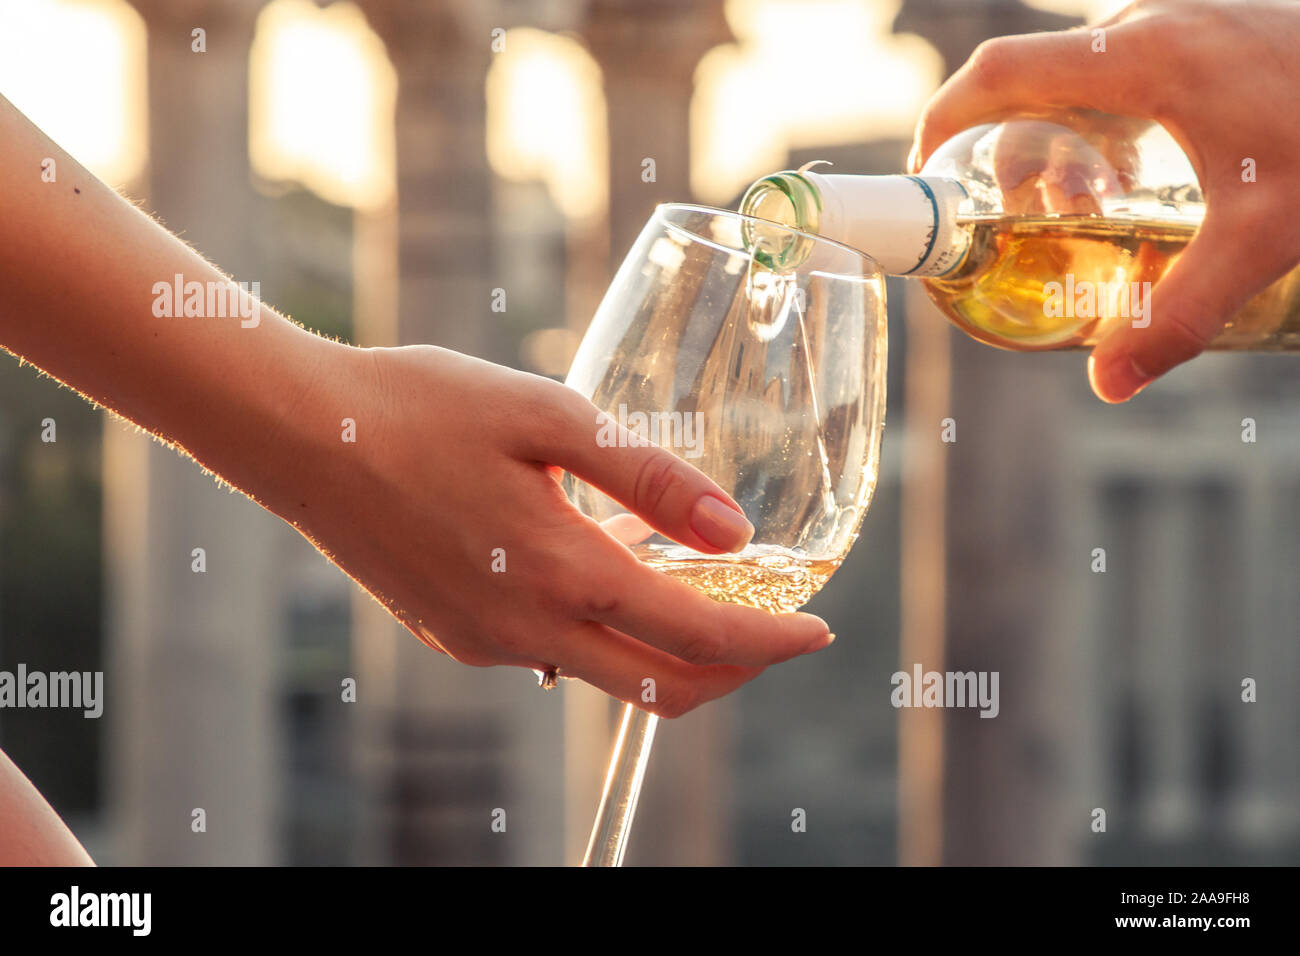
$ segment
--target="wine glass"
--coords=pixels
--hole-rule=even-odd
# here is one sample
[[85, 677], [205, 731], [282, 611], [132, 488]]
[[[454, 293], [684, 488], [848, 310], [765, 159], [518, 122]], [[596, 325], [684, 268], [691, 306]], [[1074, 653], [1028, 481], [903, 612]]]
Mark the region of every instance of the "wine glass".
[[[703, 555], [657, 534], [630, 546], [639, 559], [718, 600], [786, 613], [808, 602], [840, 564], [854, 542], [875, 488], [885, 409], [887, 329], [883, 278], [872, 259], [846, 246], [735, 212], [671, 203], [657, 208], [618, 271], [578, 349], [566, 382], [636, 436], [657, 443], [705, 473], [740, 505], [756, 533], [739, 554]], [[584, 865], [621, 865], [658, 718], [630, 704], [624, 713]], [[564, 487], [578, 508], [600, 522], [625, 512], [626, 508], [569, 474]]]

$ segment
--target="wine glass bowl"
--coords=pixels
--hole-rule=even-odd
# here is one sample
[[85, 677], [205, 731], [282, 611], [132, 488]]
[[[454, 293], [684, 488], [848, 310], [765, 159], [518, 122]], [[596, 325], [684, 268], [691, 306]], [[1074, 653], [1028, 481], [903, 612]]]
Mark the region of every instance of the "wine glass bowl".
[[[853, 544], [875, 488], [885, 413], [887, 329], [883, 275], [872, 260], [855, 249], [772, 222], [706, 207], [671, 204], [658, 207], [620, 267], [578, 350], [565, 383], [591, 400], [603, 414], [593, 425], [595, 440], [602, 445], [631, 441], [654, 442], [703, 472], [736, 501], [756, 530], [750, 542], [736, 554], [703, 554], [656, 533], [630, 546], [640, 560], [718, 600], [785, 613], [805, 604], [836, 570]], [[585, 864], [620, 866], [657, 719], [629, 703], [623, 716]], [[564, 488], [579, 510], [602, 523], [626, 512], [624, 506], [568, 474]]]
[[[664, 205], [655, 212], [610, 287], [575, 358], [566, 382], [610, 416], [604, 440], [615, 434], [614, 422], [674, 453], [710, 477], [739, 504], [756, 530], [751, 543], [739, 554], [704, 555], [656, 534], [632, 548], [642, 560], [718, 599], [779, 612], [799, 608], [821, 587], [853, 544], [875, 486], [884, 421], [886, 334], [883, 278], [869, 257], [839, 244], [729, 212], [688, 205]], [[756, 238], [807, 247], [799, 267], [783, 273], [771, 271], [750, 252]], [[601, 521], [623, 512], [623, 506], [570, 476], [565, 488], [581, 511]]]

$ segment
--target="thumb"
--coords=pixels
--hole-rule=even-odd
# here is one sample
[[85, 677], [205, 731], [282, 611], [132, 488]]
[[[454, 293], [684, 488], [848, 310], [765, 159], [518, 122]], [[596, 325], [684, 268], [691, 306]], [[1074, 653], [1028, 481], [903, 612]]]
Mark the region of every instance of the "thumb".
[[1246, 223], [1223, 216], [1216, 217], [1211, 210], [1195, 237], [1144, 301], [1144, 315], [1123, 322], [1094, 348], [1087, 366], [1093, 390], [1103, 401], [1114, 403], [1126, 401], [1159, 376], [1201, 353], [1250, 298], [1285, 271], [1285, 264], [1269, 262], [1253, 239], [1258, 233]]
[[527, 453], [536, 460], [558, 466], [613, 498], [662, 534], [693, 549], [708, 553], [739, 551], [750, 541], [755, 531], [737, 504], [713, 481], [679, 457], [627, 430], [576, 392], [560, 385], [568, 397], [559, 397], [559, 416], [542, 440], [534, 439]]

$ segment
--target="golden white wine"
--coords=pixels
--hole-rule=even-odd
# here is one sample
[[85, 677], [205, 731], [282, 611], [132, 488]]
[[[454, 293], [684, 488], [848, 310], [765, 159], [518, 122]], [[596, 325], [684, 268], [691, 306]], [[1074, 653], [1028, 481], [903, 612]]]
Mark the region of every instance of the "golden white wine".
[[[1092, 346], [1115, 324], [1134, 320], [1133, 292], [1161, 278], [1195, 234], [1195, 226], [1155, 222], [1117, 221], [1085, 216], [972, 218], [971, 245], [961, 266], [948, 276], [922, 279], [933, 301], [961, 328], [979, 341], [1004, 348], [1031, 350]], [[1251, 300], [1211, 344], [1210, 349], [1300, 350], [1300, 270], [1295, 270]]]
[[751, 545], [739, 553], [706, 556], [679, 545], [653, 544], [633, 547], [638, 557], [651, 567], [686, 583], [717, 601], [754, 607], [774, 613], [791, 612], [804, 605], [828, 580], [840, 564], [839, 560], [812, 558], [798, 551], [769, 545]]

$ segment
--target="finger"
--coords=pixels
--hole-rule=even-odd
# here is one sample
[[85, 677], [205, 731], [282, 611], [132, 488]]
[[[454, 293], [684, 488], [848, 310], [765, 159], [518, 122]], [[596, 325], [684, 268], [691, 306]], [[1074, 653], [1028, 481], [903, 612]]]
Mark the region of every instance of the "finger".
[[1103, 213], [1104, 203], [1109, 198], [1121, 195], [1123, 190], [1109, 160], [1074, 133], [1064, 133], [1054, 138], [1051, 145], [1048, 163], [1042, 173], [1044, 201], [1047, 212], [1062, 215], [1099, 215]]
[[1029, 120], [1004, 126], [993, 144], [993, 170], [1002, 198], [1003, 211], [1008, 214], [1027, 215], [1047, 213], [1082, 215], [1101, 213], [1103, 199], [1121, 192], [1117, 177], [1109, 162], [1080, 134], [1051, 122]]
[[588, 571], [588, 594], [580, 615], [607, 625], [686, 662], [699, 665], [766, 666], [826, 647], [831, 641], [825, 621], [807, 613], [775, 614], [756, 608], [717, 602], [694, 588], [625, 554]]
[[1041, 109], [1046, 106], [1086, 108], [1132, 116], [1152, 116], [1155, 95], [1166, 79], [1150, 76], [1146, 57], [1125, 55], [1124, 43], [1133, 30], [1121, 23], [1108, 30], [1106, 52], [1095, 52], [1092, 34], [1087, 28], [1059, 32], [1000, 37], [981, 44], [968, 61], [950, 77], [929, 101], [918, 124], [916, 143], [911, 160], [917, 170], [938, 146], [963, 129], [1016, 110]]
[[1261, 257], [1254, 238], [1258, 230], [1245, 224], [1210, 212], [1193, 241], [1153, 288], [1142, 318], [1121, 323], [1097, 345], [1089, 359], [1089, 377], [1097, 397], [1111, 403], [1126, 401], [1159, 376], [1202, 352], [1247, 301], [1285, 271], [1286, 267]]
[[639, 543], [652, 535], [654, 530], [637, 516], [629, 513], [624, 513], [612, 517], [600, 523], [601, 528], [614, 539], [627, 546]]
[[536, 460], [561, 467], [607, 494], [661, 533], [693, 549], [709, 553], [740, 551], [751, 539], [755, 531], [737, 504], [712, 480], [680, 458], [628, 431], [573, 390], [557, 386], [566, 395], [558, 393], [548, 410], [559, 416], [550, 428], [537, 430], [525, 437], [525, 453]]
[[665, 718], [677, 717], [708, 701], [725, 695], [762, 673], [763, 667], [715, 666], [694, 666], [647, 646], [623, 633], [594, 622], [581, 622], [563, 640], [557, 653], [559, 676], [580, 679], [618, 699]]

